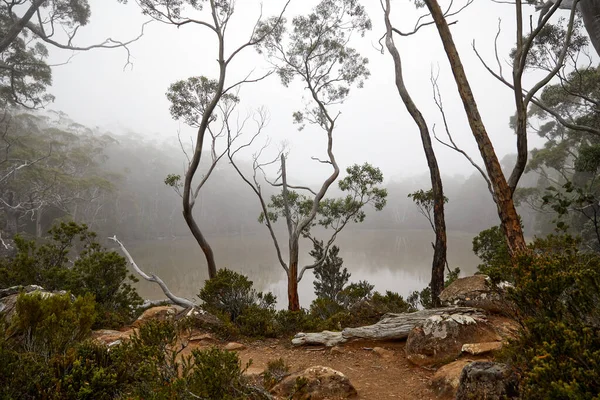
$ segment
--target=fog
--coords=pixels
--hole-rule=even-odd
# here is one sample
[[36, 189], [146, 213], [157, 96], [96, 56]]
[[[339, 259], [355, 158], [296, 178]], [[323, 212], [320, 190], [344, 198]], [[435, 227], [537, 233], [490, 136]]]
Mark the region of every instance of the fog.
[[[122, 133], [132, 131], [176, 144], [178, 130], [186, 140], [195, 134], [194, 130], [171, 119], [165, 93], [169, 85], [177, 80], [202, 75], [214, 79], [217, 70], [215, 39], [208, 29], [195, 26], [176, 27], [154, 22], [145, 27], [144, 36], [130, 47], [132, 65], [125, 66], [128, 54], [123, 49], [80, 52], [67, 64], [55, 68], [52, 91], [56, 98], [52, 108], [65, 112], [78, 121], [89, 126], [98, 126]], [[371, 75], [364, 88], [354, 90], [340, 109], [342, 113], [335, 137], [335, 153], [341, 166], [368, 161], [382, 169], [386, 177], [411, 176], [426, 172], [426, 165], [417, 129], [400, 100], [393, 83], [393, 63], [388, 53], [382, 54], [379, 40], [383, 33], [383, 15], [378, 1], [365, 2], [374, 28], [364, 38], [354, 37], [353, 44], [369, 59]], [[493, 46], [500, 18], [503, 26], [497, 46], [505, 71], [509, 70], [509, 52], [514, 42], [514, 6], [488, 1], [477, 1], [456, 17], [452, 30], [484, 120], [500, 157], [516, 152], [515, 138], [507, 123], [514, 112], [513, 92], [489, 74], [476, 57], [471, 47], [474, 40], [484, 58], [496, 69]], [[430, 124], [436, 123], [438, 133], [442, 135], [441, 118], [432, 98], [430, 73], [439, 74], [439, 83], [451, 129], [458, 144], [478, 160], [477, 148], [469, 129], [441, 42], [434, 27], [428, 25], [413, 36], [395, 38], [402, 55], [408, 88]], [[264, 82], [244, 86], [240, 94], [242, 100], [241, 113], [263, 106], [269, 110], [271, 118], [266, 134], [276, 143], [286, 140], [292, 151], [289, 162], [290, 173], [302, 180], [319, 179], [320, 165], [310, 161], [310, 156], [319, 156], [324, 150], [324, 134], [309, 128], [299, 133], [292, 123], [292, 112], [302, 108], [303, 87], [299, 84], [286, 88], [273, 76]], [[111, 1], [90, 1], [92, 8], [91, 24], [78, 32], [77, 44], [96, 43], [108, 37], [124, 40], [137, 36], [148, 17], [142, 16], [135, 2], [124, 5]], [[259, 0], [239, 0], [229, 31], [230, 37], [229, 52], [246, 39], [261, 9]], [[227, 81], [231, 83], [253, 71], [258, 74], [269, 66], [263, 57], [249, 48], [233, 64]], [[463, 157], [438, 144], [436, 150], [441, 169], [448, 175], [470, 175], [472, 167]], [[399, 29], [410, 32], [423, 9], [416, 10], [410, 2], [396, 2], [392, 18]], [[316, 1], [292, 1], [287, 13], [288, 17], [309, 11]], [[274, 15], [285, 3], [280, 0], [262, 1], [264, 15]], [[71, 57], [71, 52], [51, 49], [51, 63], [62, 63]], [[532, 145], [536, 144], [537, 137], [531, 135]]]
[[[57, 99], [41, 113], [44, 124], [106, 140], [97, 174], [110, 181], [111, 189], [94, 198], [93, 207], [81, 207], [75, 211], [101, 238], [117, 235], [130, 249], [137, 262], [149, 272], [158, 273], [174, 291], [192, 299], [206, 277], [206, 262], [182, 217], [180, 196], [163, 182], [167, 174], [183, 174], [187, 163], [184, 151], [192, 145], [197, 131], [172, 118], [165, 92], [173, 82], [193, 76], [217, 77], [216, 41], [209, 30], [200, 26], [172, 26], [147, 20], [134, 0], [124, 5], [114, 1], [91, 0], [91, 23], [79, 31], [75, 44], [83, 46], [110, 38], [124, 41], [138, 36], [143, 28], [143, 36], [125, 49], [100, 49], [75, 53], [50, 47], [49, 63], [53, 65], [53, 83], [50, 91]], [[341, 255], [354, 280], [368, 279], [380, 290], [394, 290], [403, 295], [426, 286], [430, 278], [433, 232], [427, 220], [420, 214], [408, 194], [431, 186], [419, 133], [396, 92], [392, 59], [387, 52], [382, 52], [383, 14], [378, 1], [364, 1], [374, 26], [364, 37], [352, 37], [352, 44], [368, 57], [371, 75], [362, 89], [352, 89], [347, 101], [337, 107], [340, 114], [334, 137], [334, 152], [342, 172], [348, 166], [367, 162], [382, 170], [388, 195], [387, 206], [380, 212], [369, 209], [364, 223], [349, 226], [337, 239]], [[215, 251], [217, 265], [247, 273], [261, 289], [273, 291], [281, 299], [285, 298], [285, 273], [280, 267], [266, 228], [257, 221], [261, 209], [255, 196], [224, 158], [201, 192], [194, 214]], [[514, 111], [514, 92], [490, 75], [472, 50], [475, 45], [492, 68], [498, 68], [493, 46], [496, 37], [500, 65], [509, 72], [509, 54], [514, 42], [514, 7], [500, 2], [476, 1], [451, 20], [451, 27], [483, 119], [505, 170], [512, 168], [517, 142], [508, 122]], [[324, 157], [326, 138], [322, 131], [309, 126], [300, 132], [291, 117], [307, 103], [305, 88], [297, 81], [285, 88], [275, 75], [261, 81], [242, 85], [235, 119], [244, 120], [262, 106], [270, 116], [261, 142], [239, 154], [240, 167], [248, 172], [252, 153], [269, 137], [273, 149], [285, 144], [289, 152], [288, 175], [294, 183], [318, 187], [328, 168], [311, 157]], [[437, 77], [449, 124], [456, 143], [478, 162], [482, 163], [437, 32], [433, 25], [420, 29], [416, 35], [395, 38], [402, 56], [406, 84], [433, 131], [444, 137], [442, 118], [433, 100], [432, 76]], [[478, 261], [471, 251], [472, 238], [480, 231], [498, 224], [497, 210], [483, 178], [462, 155], [435, 142], [446, 197], [450, 199], [445, 211], [449, 235], [449, 267], [460, 267], [463, 274], [475, 272]], [[239, 0], [228, 32], [226, 52], [230, 52], [246, 41], [260, 12], [266, 16], [278, 13], [285, 1]], [[231, 85], [247, 76], [259, 76], [270, 68], [265, 56], [247, 48], [232, 64], [226, 81]], [[411, 2], [396, 3], [392, 18], [400, 31], [411, 31], [424, 9], [416, 9]], [[519, 210], [528, 237], [541, 230], [533, 211], [521, 206]], [[289, 18], [309, 11], [317, 2], [292, 0], [286, 14]], [[309, 272], [300, 285], [300, 298], [305, 307], [312, 298], [312, 276]], [[46, 231], [57, 218], [65, 217], [65, 210], [51, 209], [38, 222]], [[158, 288], [143, 281], [138, 285], [145, 298], [163, 297]], [[300, 262], [308, 262], [309, 242], [302, 242]], [[525, 173], [521, 186], [535, 185], [538, 177]], [[25, 223], [24, 230], [34, 235], [37, 227], [33, 220]], [[544, 143], [535, 135], [530, 135], [529, 149]], [[534, 82], [537, 75], [529, 72], [524, 84]], [[205, 154], [199, 171], [205, 171], [209, 154]], [[328, 197], [341, 193], [333, 185]], [[275, 194], [274, 188], [266, 189], [266, 195]]]

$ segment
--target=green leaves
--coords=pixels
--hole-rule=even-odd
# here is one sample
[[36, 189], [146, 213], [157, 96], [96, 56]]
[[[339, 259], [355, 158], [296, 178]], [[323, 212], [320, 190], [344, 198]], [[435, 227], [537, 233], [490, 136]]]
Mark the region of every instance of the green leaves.
[[[206, 110], [217, 94], [219, 89], [217, 80], [211, 80], [203, 76], [199, 76], [177, 81], [170, 86], [166, 96], [171, 103], [170, 110], [173, 119], [178, 120], [183, 119], [186, 124], [198, 128]], [[226, 106], [239, 103], [239, 97], [229, 94], [224, 94], [219, 99], [220, 103]], [[217, 118], [214, 114], [210, 116], [209, 122], [214, 122]]]

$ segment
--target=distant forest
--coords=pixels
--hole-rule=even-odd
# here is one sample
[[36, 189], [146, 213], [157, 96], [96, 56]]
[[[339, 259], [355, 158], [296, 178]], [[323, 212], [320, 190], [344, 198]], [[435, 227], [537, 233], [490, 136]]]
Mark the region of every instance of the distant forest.
[[[59, 219], [72, 219], [84, 223], [104, 237], [116, 235], [126, 240], [140, 240], [174, 238], [191, 235], [181, 215], [181, 199], [175, 191], [163, 182], [168, 175], [183, 173], [186, 161], [184, 153], [173, 138], [161, 141], [150, 139], [142, 133], [116, 134], [86, 127], [72, 120], [65, 113], [50, 111], [38, 112], [18, 111], [4, 122], [3, 146], [7, 149], [6, 157], [11, 159], [27, 152], [27, 159], [35, 164], [17, 171], [3, 184], [3, 201], [13, 207], [0, 207], [4, 231], [8, 233], [21, 232], [41, 237]], [[238, 176], [227, 160], [223, 158], [202, 191], [195, 213], [207, 235], [235, 235], [262, 230], [258, 220], [260, 210], [254, 195]], [[482, 230], [498, 224], [498, 215], [485, 182], [476, 170], [469, 176], [443, 176], [445, 196], [449, 199], [446, 210], [446, 220], [448, 229], [476, 234]], [[430, 229], [427, 220], [421, 215], [408, 194], [420, 189], [430, 189], [429, 176], [425, 173], [410, 178], [386, 180], [384, 185], [389, 193], [387, 206], [380, 213], [368, 208], [368, 219], [352, 229]], [[520, 206], [519, 210], [527, 235], [547, 233], [549, 216], [537, 213], [527, 206]], [[536, 186], [537, 174], [528, 172], [521, 181], [521, 187]], [[503, 167], [510, 170], [515, 157], [504, 157]], [[251, 168], [241, 162], [241, 168]]]

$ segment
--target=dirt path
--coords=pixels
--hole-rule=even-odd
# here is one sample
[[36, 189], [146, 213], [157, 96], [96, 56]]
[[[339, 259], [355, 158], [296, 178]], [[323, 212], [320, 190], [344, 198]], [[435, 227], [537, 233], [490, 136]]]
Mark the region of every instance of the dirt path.
[[[287, 340], [269, 340], [243, 343], [248, 347], [237, 352], [243, 363], [253, 360], [248, 373], [261, 373], [269, 362], [281, 358], [285, 360], [293, 372], [317, 365], [328, 366], [345, 374], [350, 380], [358, 392], [359, 399], [380, 400], [395, 399], [416, 399], [420, 400], [439, 399], [446, 400], [450, 398], [437, 396], [429, 386], [430, 379], [434, 372], [414, 366], [404, 357], [404, 342], [374, 342], [360, 341], [343, 345], [339, 351], [321, 347], [292, 347]], [[373, 351], [374, 347], [381, 347], [389, 351], [386, 356], [381, 356]], [[191, 348], [204, 347], [216, 344], [203, 342], [192, 344]]]

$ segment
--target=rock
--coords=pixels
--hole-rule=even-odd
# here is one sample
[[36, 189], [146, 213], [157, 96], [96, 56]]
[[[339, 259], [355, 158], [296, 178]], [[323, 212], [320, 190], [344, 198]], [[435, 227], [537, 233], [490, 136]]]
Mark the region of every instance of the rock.
[[432, 378], [431, 385], [438, 395], [443, 396], [454, 396], [458, 388], [462, 371], [464, 367], [472, 362], [471, 360], [457, 360], [438, 369]]
[[342, 337], [342, 332], [325, 331], [318, 333], [297, 333], [292, 340], [292, 344], [297, 346], [302, 345], [324, 345], [330, 347], [332, 347], [338, 344], [343, 343], [347, 340]]
[[504, 364], [487, 361], [478, 361], [468, 364], [462, 371], [456, 396], [456, 400], [489, 400], [512, 399], [518, 398], [518, 381], [516, 375]]
[[240, 343], [235, 342], [231, 342], [226, 345], [225, 345], [224, 349], [230, 351], [235, 351], [242, 350], [246, 349], [246, 346]]
[[440, 298], [443, 304], [450, 306], [459, 306], [480, 308], [487, 311], [495, 313], [506, 314], [510, 309], [508, 301], [504, 297], [504, 285], [497, 287], [493, 287], [487, 275], [474, 275], [469, 277], [459, 278], [442, 291]]
[[346, 352], [344, 348], [339, 346], [335, 346], [331, 348], [331, 354], [344, 354]]
[[258, 377], [264, 373], [264, 368], [256, 367], [248, 367], [243, 373], [243, 375], [249, 378], [254, 378]]
[[381, 358], [390, 359], [394, 357], [394, 352], [390, 350], [379, 347], [375, 347], [372, 351]]
[[190, 342], [199, 341], [212, 341], [216, 340], [213, 335], [207, 333], [204, 333], [200, 334], [192, 335], [189, 339]]
[[173, 305], [169, 305], [167, 306], [163, 306], [153, 307], [146, 310], [143, 313], [131, 326], [138, 327], [138, 328], [146, 322], [150, 320], [157, 320], [162, 321], [169, 320], [173, 320], [177, 314], [183, 310], [183, 308], [179, 306]]
[[408, 337], [405, 349], [408, 359], [415, 364], [422, 366], [431, 366], [444, 364], [457, 358], [461, 353], [463, 344], [496, 341], [501, 340], [492, 326], [483, 318], [452, 314], [447, 314], [439, 316], [432, 316], [411, 331]]
[[133, 334], [134, 330], [121, 331], [102, 329], [103, 330], [92, 331], [91, 335], [92, 339], [109, 347], [122, 343], [123, 340], [128, 340], [132, 334]]
[[502, 342], [497, 341], [495, 342], [474, 343], [464, 344], [461, 351], [474, 355], [484, 354], [490, 352], [499, 351], [502, 347]]
[[357, 391], [346, 376], [342, 373], [331, 368], [323, 366], [312, 366], [303, 371], [292, 374], [287, 377], [272, 389], [271, 393], [276, 396], [293, 399], [312, 400], [335, 398], [353, 398], [357, 396]]

